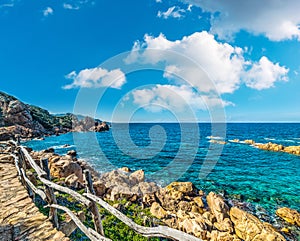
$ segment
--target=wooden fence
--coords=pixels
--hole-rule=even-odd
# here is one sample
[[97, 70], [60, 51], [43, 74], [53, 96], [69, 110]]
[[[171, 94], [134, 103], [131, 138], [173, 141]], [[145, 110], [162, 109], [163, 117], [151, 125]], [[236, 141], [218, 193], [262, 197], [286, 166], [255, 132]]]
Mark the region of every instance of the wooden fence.
[[[23, 185], [27, 188], [28, 192], [31, 197], [35, 194], [39, 195], [43, 200], [47, 202], [50, 209], [49, 214], [49, 218], [53, 223], [56, 228], [59, 228], [59, 224], [57, 214], [58, 209], [63, 211], [68, 214], [71, 219], [80, 230], [92, 241], [102, 240], [107, 241], [111, 239], [104, 237], [104, 233], [101, 219], [97, 204], [98, 204], [120, 220], [137, 233], [145, 237], [157, 237], [166, 238], [174, 240], [187, 241], [201, 241], [201, 239], [178, 230], [170, 228], [166, 226], [146, 227], [139, 225], [134, 222], [121, 212], [107, 203], [102, 199], [94, 194], [91, 175], [88, 169], [84, 171], [84, 177], [86, 186], [85, 191], [87, 192], [82, 195], [75, 191], [66, 187], [61, 186], [51, 181], [50, 172], [48, 166], [48, 159], [41, 159], [41, 166], [38, 165], [32, 158], [25, 147], [14, 141], [7, 142], [1, 142], [0, 145], [9, 145], [11, 148], [11, 154], [15, 161], [15, 165], [18, 171], [18, 174]], [[75, 214], [68, 208], [57, 204], [56, 197], [54, 191], [55, 190], [68, 194], [78, 201], [85, 205], [90, 211], [92, 215], [95, 230], [85, 226]], [[45, 191], [35, 186], [26, 175], [26, 163], [28, 163], [35, 171], [39, 180], [45, 185]]]

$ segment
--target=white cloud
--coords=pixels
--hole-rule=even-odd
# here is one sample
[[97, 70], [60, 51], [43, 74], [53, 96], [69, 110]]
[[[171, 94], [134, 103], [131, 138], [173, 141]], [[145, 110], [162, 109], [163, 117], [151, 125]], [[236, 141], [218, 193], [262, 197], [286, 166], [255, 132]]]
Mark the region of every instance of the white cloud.
[[[168, 79], [174, 85], [162, 86], [156, 86], [156, 88], [140, 90], [135, 92], [134, 99], [136, 104], [142, 105], [146, 103], [154, 104], [167, 103], [171, 106], [176, 106], [177, 104], [174, 93], [184, 98], [189, 103], [196, 102], [198, 106], [202, 106], [200, 100], [195, 94], [195, 90], [209, 103], [216, 103], [217, 97], [226, 94], [234, 93], [239, 87], [245, 83], [249, 88], [260, 90], [272, 87], [278, 81], [287, 81], [288, 69], [276, 63], [271, 62], [268, 58], [264, 56], [257, 62], [245, 59], [244, 55], [248, 51], [226, 43], [218, 42], [213, 35], [204, 31], [202, 32], [197, 32], [189, 36], [185, 36], [181, 40], [169, 41], [162, 33], [157, 37], [145, 35], [143, 42], [136, 42], [133, 47], [132, 51], [125, 60], [127, 64], [134, 63], [139, 63], [157, 65], [161, 66], [164, 70], [164, 77]], [[232, 103], [221, 100], [223, 107]], [[171, 90], [173, 94], [169, 95]]]
[[211, 107], [231, 105], [233, 103], [223, 101], [216, 96], [200, 95], [194, 90], [190, 86], [184, 85], [179, 86], [169, 85], [157, 85], [151, 88], [132, 91], [133, 101], [135, 104], [144, 108], [149, 111], [154, 112], [158, 112], [164, 109], [180, 111], [181, 112], [185, 111], [187, 108], [191, 108], [193, 110], [204, 110]]
[[43, 10], [43, 15], [46, 17], [50, 15], [53, 15], [54, 11], [51, 7], [47, 7], [47, 8]]
[[157, 4], [158, 3], [162, 3], [162, 0], [155, 0]]
[[[234, 47], [228, 44], [220, 43], [215, 40], [214, 36], [204, 31], [204, 32], [197, 32], [189, 36], [184, 37], [180, 40], [170, 41], [162, 34], [155, 38], [148, 35], [145, 36], [144, 43], [135, 43], [134, 50], [127, 60], [145, 62], [155, 64], [160, 61], [165, 61], [166, 65], [165, 73], [165, 77], [172, 78], [172, 76], [177, 75], [191, 84], [200, 91], [205, 92], [209, 92], [214, 90], [215, 86], [220, 94], [227, 93], [231, 93], [237, 89], [240, 83], [240, 77], [244, 67], [245, 62], [242, 49], [238, 47]], [[175, 56], [169, 53], [172, 52], [176, 52], [182, 57], [178, 59], [179, 56]], [[152, 50], [162, 50], [153, 52]], [[140, 49], [139, 53], [135, 51]]]
[[14, 7], [14, 2], [16, 1], [12, 0], [3, 0], [5, 1], [1, 1], [0, 5], [0, 9], [3, 8], [10, 7]]
[[211, 28], [211, 32], [218, 35], [221, 39], [231, 39], [234, 33], [244, 30], [254, 34], [262, 34], [271, 40], [276, 41], [280, 41], [294, 38], [300, 40], [300, 31], [299, 27], [300, 23], [300, 13], [299, 15], [300, 4], [300, 0], [288, 0], [284, 1], [268, 0], [261, 1], [261, 0], [244, 1], [228, 0], [205, 0], [201, 1], [197, 0], [180, 0], [186, 3], [202, 8], [204, 11], [212, 13], [214, 16], [211, 20], [212, 27]]
[[160, 11], [158, 11], [157, 16], [158, 17], [162, 18], [167, 19], [171, 17], [174, 18], [179, 18], [183, 17], [183, 15], [185, 12], [185, 10], [180, 8], [176, 6], [174, 6], [169, 8], [168, 9], [168, 10], [164, 12]]
[[75, 10], [79, 10], [80, 8], [81, 7], [77, 6], [67, 3], [63, 3], [63, 7], [64, 9]]
[[93, 88], [108, 87], [118, 89], [120, 89], [126, 82], [125, 74], [119, 69], [116, 69], [109, 71], [105, 69], [99, 68], [101, 67], [95, 67], [97, 68], [85, 69], [81, 70], [78, 74], [74, 71], [73, 71], [66, 76], [67, 79], [72, 79], [73, 83], [70, 84], [63, 87], [64, 89], [81, 88]]
[[191, 12], [192, 10], [193, 5], [191, 4], [189, 4], [187, 8], [187, 11]]
[[77, 10], [81, 9], [81, 7], [88, 5], [94, 5], [95, 3], [95, 1], [91, 0], [65, 0], [65, 2], [63, 4], [63, 8], [69, 10]]
[[[287, 80], [288, 69], [277, 64], [273, 64], [267, 57], [262, 57], [258, 64], [244, 58], [244, 50], [239, 47], [233, 46], [227, 43], [218, 42], [213, 35], [204, 31], [202, 32], [197, 32], [189, 36], [185, 36], [181, 40], [169, 41], [162, 33], [156, 38], [145, 34], [144, 42], [136, 42], [133, 47], [131, 54], [126, 59], [128, 63], [138, 61], [142, 63], [147, 63], [156, 64], [159, 62], [165, 62], [165, 70], [164, 77], [171, 79], [177, 76], [188, 82], [202, 92], [208, 92], [216, 90], [219, 94], [232, 93], [238, 88], [244, 80], [248, 83], [254, 83], [254, 80], [259, 81], [261, 85], [255, 85], [251, 84], [251, 88], [262, 89], [261, 86], [265, 88], [273, 86], [276, 81]], [[177, 56], [170, 54], [173, 52], [177, 53]]]
[[264, 55], [258, 62], [253, 64], [252, 68], [248, 71], [246, 73], [245, 78], [245, 82], [248, 87], [259, 90], [266, 89], [274, 86], [275, 81], [287, 81], [287, 76], [286, 76], [289, 70], [283, 67], [279, 66], [278, 62], [275, 64], [270, 61]]

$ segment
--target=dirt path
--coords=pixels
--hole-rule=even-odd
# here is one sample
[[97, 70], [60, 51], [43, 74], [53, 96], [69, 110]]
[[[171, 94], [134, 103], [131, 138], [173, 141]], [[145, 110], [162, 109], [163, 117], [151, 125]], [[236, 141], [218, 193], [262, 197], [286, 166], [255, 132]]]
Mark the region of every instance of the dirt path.
[[21, 240], [25, 240], [32, 241], [37, 240], [42, 241], [46, 240], [63, 241], [68, 241], [64, 234], [53, 227], [52, 223], [48, 220], [46, 216], [41, 213], [30, 198], [25, 188], [19, 180], [17, 174], [17, 169], [16, 169], [12, 159], [9, 155], [0, 154], [0, 241]]

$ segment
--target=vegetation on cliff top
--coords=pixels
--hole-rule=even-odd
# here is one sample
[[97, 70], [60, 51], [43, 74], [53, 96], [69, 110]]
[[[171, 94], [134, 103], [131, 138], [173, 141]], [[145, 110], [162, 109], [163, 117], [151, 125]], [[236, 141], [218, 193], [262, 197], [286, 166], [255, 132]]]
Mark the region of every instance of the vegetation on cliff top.
[[[100, 120], [70, 113], [55, 115], [50, 113], [45, 109], [32, 105], [26, 104], [12, 96], [0, 91], [0, 139], [6, 139], [18, 135], [25, 138], [39, 137], [45, 135], [50, 135], [60, 133], [65, 133], [71, 131], [104, 131], [109, 129], [108, 125]], [[6, 127], [14, 127], [12, 128], [6, 129]]]

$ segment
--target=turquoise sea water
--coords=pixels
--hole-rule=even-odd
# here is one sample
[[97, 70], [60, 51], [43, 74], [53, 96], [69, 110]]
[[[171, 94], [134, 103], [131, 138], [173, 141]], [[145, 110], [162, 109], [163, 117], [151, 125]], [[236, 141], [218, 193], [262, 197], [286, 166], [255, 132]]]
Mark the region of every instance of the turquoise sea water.
[[[44, 141], [35, 140], [23, 143], [35, 150], [40, 150], [53, 147], [57, 153], [63, 154], [72, 149], [76, 149], [80, 157], [86, 160], [98, 171], [102, 173], [120, 167], [127, 166], [134, 170], [141, 169], [145, 170], [148, 179], [157, 181], [160, 185], [165, 185], [172, 181], [178, 180], [183, 181], [191, 181], [199, 188], [207, 192], [211, 190], [229, 193], [229, 197], [239, 197], [244, 202], [249, 202], [263, 207], [273, 213], [276, 207], [283, 206], [300, 209], [300, 156], [260, 150], [250, 145], [228, 142], [233, 139], [252, 139], [260, 143], [272, 142], [285, 145], [300, 145], [300, 124], [273, 124], [261, 123], [257, 124], [231, 123], [225, 126], [226, 135], [224, 140], [229, 143], [223, 145], [210, 143], [211, 137], [214, 133], [213, 139], [220, 141], [222, 139], [224, 125], [218, 124], [212, 128], [210, 124], [159, 124], [130, 124], [128, 128], [126, 124], [114, 124], [109, 132], [93, 133], [69, 133], [64, 135], [47, 137]], [[208, 176], [198, 174], [203, 172], [203, 167], [207, 172]], [[66, 144], [70, 144], [66, 149], [62, 146]]]

